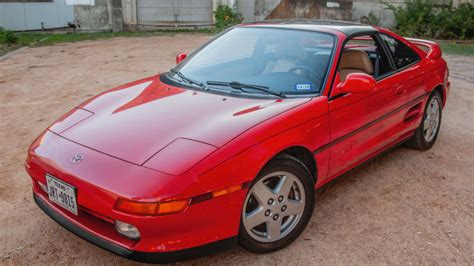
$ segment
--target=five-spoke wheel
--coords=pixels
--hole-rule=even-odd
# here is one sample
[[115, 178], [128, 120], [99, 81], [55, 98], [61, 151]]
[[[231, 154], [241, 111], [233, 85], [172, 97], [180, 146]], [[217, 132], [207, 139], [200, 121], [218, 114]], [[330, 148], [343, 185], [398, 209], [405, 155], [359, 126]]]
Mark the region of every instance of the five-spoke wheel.
[[313, 210], [314, 204], [314, 178], [305, 165], [294, 157], [287, 155], [283, 155], [275, 158], [266, 166], [252, 184], [249, 189], [243, 205], [241, 223], [239, 235], [239, 241], [242, 246], [248, 250], [260, 253], [270, 252], [282, 248], [295, 240], [304, 229], [308, 222]]
[[280, 171], [268, 174], [255, 183], [249, 192], [245, 201], [242, 215], [243, 217], [243, 225], [250, 236], [256, 240], [264, 242], [273, 242], [281, 239], [290, 233], [300, 219], [304, 209], [305, 201], [305, 196], [302, 184], [294, 174], [287, 172]]
[[425, 140], [428, 142], [432, 141], [437, 132], [440, 118], [440, 104], [437, 98], [433, 97], [434, 98], [431, 98], [426, 109], [424, 120], [423, 131]]
[[414, 136], [407, 142], [408, 146], [420, 150], [427, 150], [431, 148], [436, 141], [439, 130], [441, 124], [442, 112], [442, 100], [441, 96], [439, 92], [435, 90], [430, 96], [427, 102], [423, 116], [423, 119], [417, 130], [415, 132]]

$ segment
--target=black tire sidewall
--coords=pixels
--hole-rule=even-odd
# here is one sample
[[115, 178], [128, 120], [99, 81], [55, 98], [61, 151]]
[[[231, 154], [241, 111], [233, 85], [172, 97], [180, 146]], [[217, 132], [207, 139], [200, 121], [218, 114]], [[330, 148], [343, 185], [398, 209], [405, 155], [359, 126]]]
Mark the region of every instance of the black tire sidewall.
[[245, 249], [251, 252], [258, 253], [266, 253], [278, 250], [285, 247], [295, 240], [305, 229], [312, 215], [315, 202], [315, 198], [314, 179], [307, 167], [297, 159], [291, 156], [282, 156], [274, 159], [266, 165], [254, 180], [249, 188], [248, 193], [249, 193], [254, 184], [270, 173], [280, 171], [284, 171], [292, 173], [298, 178], [303, 185], [305, 194], [306, 202], [302, 216], [295, 228], [285, 237], [277, 241], [268, 243], [260, 242], [254, 239], [247, 233], [243, 224], [242, 215], [241, 218], [238, 239], [239, 244]]

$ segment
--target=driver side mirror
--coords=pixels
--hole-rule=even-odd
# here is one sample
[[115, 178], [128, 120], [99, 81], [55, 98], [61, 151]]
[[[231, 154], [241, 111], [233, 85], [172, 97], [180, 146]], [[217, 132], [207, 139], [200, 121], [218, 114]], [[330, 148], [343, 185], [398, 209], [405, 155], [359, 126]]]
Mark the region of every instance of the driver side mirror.
[[178, 53], [176, 56], [176, 64], [178, 64], [184, 60], [187, 56], [187, 54], [185, 53]]
[[335, 91], [334, 96], [342, 94], [353, 93], [371, 93], [375, 92], [376, 88], [376, 83], [375, 79], [371, 76], [367, 74], [363, 73], [349, 73], [346, 78], [345, 81], [338, 84]]

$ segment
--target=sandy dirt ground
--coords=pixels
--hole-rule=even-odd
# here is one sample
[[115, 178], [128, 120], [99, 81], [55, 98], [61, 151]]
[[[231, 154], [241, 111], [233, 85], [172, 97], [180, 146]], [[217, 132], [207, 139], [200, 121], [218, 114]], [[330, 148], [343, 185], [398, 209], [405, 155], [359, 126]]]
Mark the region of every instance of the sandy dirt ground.
[[[446, 56], [452, 75], [452, 90], [444, 112], [442, 127], [437, 143], [430, 151], [422, 152], [400, 147], [344, 175], [317, 192], [317, 206], [312, 218], [304, 233], [288, 248], [271, 254], [263, 255], [251, 254], [239, 248], [188, 262], [195, 264], [425, 264], [474, 264], [474, 57]], [[211, 37], [203, 35], [177, 35], [136, 38], [122, 38], [74, 43], [27, 49], [0, 62], [0, 264], [129, 264], [133, 263], [101, 249], [68, 232], [44, 214], [35, 204], [32, 198], [30, 178], [24, 170], [23, 164], [28, 146], [40, 132], [63, 113], [95, 94], [109, 88], [166, 70], [173, 66], [176, 53], [191, 51]]]

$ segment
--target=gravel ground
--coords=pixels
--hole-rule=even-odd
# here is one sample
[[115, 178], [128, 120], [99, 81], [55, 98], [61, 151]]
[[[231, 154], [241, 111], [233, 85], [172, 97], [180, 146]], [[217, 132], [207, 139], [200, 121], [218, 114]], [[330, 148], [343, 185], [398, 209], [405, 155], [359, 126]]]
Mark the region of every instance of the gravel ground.
[[[474, 264], [474, 90], [474, 57], [447, 56], [451, 71], [452, 90], [444, 111], [442, 128], [437, 143], [430, 151], [421, 152], [399, 147], [335, 180], [317, 192], [317, 206], [309, 225], [299, 239], [286, 249], [268, 255], [254, 255], [239, 248], [189, 262], [207, 264], [399, 264]], [[41, 131], [66, 111], [93, 95], [106, 89], [169, 69], [174, 63], [175, 54], [182, 51], [189, 52], [210, 38], [208, 35], [186, 35], [127, 38], [71, 43], [24, 50], [0, 62], [0, 264], [134, 264], [103, 250], [75, 236], [54, 222], [37, 208], [32, 200], [30, 179], [22, 167], [28, 146]]]

